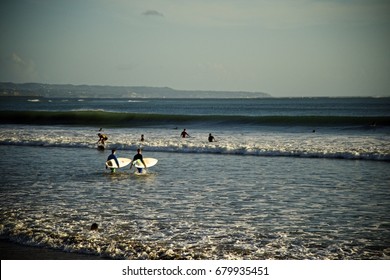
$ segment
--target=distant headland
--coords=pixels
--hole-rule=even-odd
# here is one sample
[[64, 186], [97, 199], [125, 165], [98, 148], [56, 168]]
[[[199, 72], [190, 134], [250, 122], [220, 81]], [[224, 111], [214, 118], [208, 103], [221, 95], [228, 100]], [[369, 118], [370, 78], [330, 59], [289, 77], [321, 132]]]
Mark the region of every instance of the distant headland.
[[128, 86], [109, 86], [87, 85], [55, 84], [29, 83], [20, 83], [0, 82], [0, 96], [27, 96], [53, 98], [268, 98], [273, 97], [267, 93], [259, 92], [233, 91], [218, 91], [196, 90], [178, 90], [167, 87]]

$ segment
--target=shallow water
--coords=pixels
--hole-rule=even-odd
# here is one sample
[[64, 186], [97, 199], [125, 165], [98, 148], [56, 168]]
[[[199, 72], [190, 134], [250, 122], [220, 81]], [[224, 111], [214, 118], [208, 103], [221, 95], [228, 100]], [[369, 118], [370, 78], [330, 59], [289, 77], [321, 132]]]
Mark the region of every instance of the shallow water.
[[[144, 150], [144, 156], [160, 159], [158, 164], [150, 169], [147, 176], [137, 176], [127, 169], [120, 169], [113, 176], [103, 167], [109, 152], [86, 148], [35, 147], [27, 146], [0, 146], [0, 152], [7, 161], [2, 161], [0, 226], [1, 236], [22, 243], [117, 258], [144, 259], [390, 259], [390, 223], [387, 216], [390, 211], [389, 163], [380, 161], [328, 159], [324, 158], [272, 157], [241, 155], [196, 153], [169, 153]], [[133, 151], [118, 150], [118, 157], [132, 157]], [[92, 222], [99, 223], [99, 231], [89, 231]]]

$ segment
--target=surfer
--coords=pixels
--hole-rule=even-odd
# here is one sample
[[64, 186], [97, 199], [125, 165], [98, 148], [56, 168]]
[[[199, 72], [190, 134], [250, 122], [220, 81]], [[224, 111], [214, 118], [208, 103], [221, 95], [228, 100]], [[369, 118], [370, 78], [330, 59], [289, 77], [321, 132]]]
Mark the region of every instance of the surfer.
[[108, 139], [107, 135], [99, 133], [97, 134], [99, 138], [99, 139], [97, 143], [97, 144], [101, 143], [99, 144], [105, 145], [105, 141], [109, 140]]
[[[114, 159], [118, 167], [120, 166], [119, 162], [116, 155], [115, 156], [116, 151], [117, 150], [113, 149], [111, 154], [108, 156], [107, 161]], [[111, 172], [113, 173], [115, 172], [115, 168], [111, 168]], [[108, 168], [106, 164], [106, 169]]]
[[209, 133], [208, 140], [210, 142], [214, 142], [215, 140], [214, 135], [213, 137], [211, 133]]
[[[130, 170], [132, 167], [134, 162], [138, 160], [140, 160], [145, 167], [146, 169], [146, 165], [143, 159], [143, 157], [141, 149], [138, 148], [137, 150], [137, 154], [135, 155], [134, 156], [130, 164]], [[137, 168], [138, 172], [142, 174], [143, 168]]]
[[98, 229], [98, 224], [97, 223], [93, 223], [90, 228], [91, 231], [97, 231]]
[[190, 137], [190, 136], [186, 131], [186, 129], [184, 129], [181, 133], [181, 137], [184, 138], [188, 137], [186, 136]]
[[143, 142], [145, 141], [144, 136], [142, 133], [140, 141]]

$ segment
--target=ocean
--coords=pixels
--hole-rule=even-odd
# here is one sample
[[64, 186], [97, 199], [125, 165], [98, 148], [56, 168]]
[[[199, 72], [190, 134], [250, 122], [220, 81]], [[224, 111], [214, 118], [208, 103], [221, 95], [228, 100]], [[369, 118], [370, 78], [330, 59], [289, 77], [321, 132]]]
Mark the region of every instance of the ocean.
[[[232, 259], [390, 259], [390, 120], [390, 98], [276, 98], [254, 99], [75, 99], [16, 97], [0, 97], [0, 151], [2, 155], [0, 186], [0, 238], [22, 244], [115, 259], [199, 259], [205, 260]], [[158, 158], [159, 162], [142, 177], [125, 167], [112, 174], [104, 166], [111, 149], [116, 149], [119, 157], [132, 158], [138, 148], [142, 148], [144, 157]], [[100, 130], [108, 136], [105, 151], [97, 150], [97, 134]], [[182, 139], [179, 135], [184, 128], [191, 137]], [[209, 132], [216, 138], [215, 142], [207, 142]], [[98, 231], [89, 230], [93, 222], [98, 224]], [[139, 141], [142, 133], [146, 141]]]

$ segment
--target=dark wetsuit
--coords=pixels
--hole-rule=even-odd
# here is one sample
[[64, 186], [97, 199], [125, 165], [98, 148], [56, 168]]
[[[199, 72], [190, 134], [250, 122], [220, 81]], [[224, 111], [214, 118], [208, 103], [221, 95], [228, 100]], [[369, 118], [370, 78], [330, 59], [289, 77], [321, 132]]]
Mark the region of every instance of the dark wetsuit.
[[[114, 159], [118, 167], [120, 166], [119, 163], [119, 162], [116, 155], [114, 154], [110, 154], [107, 159], [107, 161], [108, 161], [112, 159]], [[114, 172], [115, 172], [115, 168], [111, 168], [111, 171]]]
[[[133, 158], [133, 162], [134, 162], [138, 160], [140, 160], [143, 164], [143, 158], [142, 154], [137, 153]], [[137, 168], [139, 173], [142, 173], [143, 168]]]

